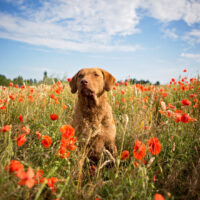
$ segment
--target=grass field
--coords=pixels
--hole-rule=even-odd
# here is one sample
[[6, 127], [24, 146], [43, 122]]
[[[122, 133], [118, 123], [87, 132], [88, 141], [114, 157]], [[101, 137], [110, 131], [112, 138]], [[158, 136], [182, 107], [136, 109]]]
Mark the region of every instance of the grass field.
[[68, 125], [72, 123], [73, 110], [76, 99], [76, 95], [71, 94], [68, 81], [58, 82], [52, 85], [24, 86], [19, 88], [11, 84], [7, 87], [0, 87], [0, 200], [29, 200], [58, 199], [62, 200], [79, 199], [99, 200], [109, 199], [130, 200], [128, 199], [145, 200], [180, 199], [191, 200], [200, 199], [200, 81], [195, 78], [191, 79], [184, 77], [179, 80], [171, 79], [171, 84], [159, 86], [147, 85], [132, 85], [128, 82], [116, 84], [108, 94], [117, 128], [117, 135], [116, 142], [118, 150], [118, 157], [113, 167], [107, 167], [106, 163], [113, 158], [108, 154], [103, 154], [98, 166], [88, 166], [84, 168], [84, 179], [76, 175], [81, 173], [77, 164], [83, 153], [77, 147], [79, 142]]

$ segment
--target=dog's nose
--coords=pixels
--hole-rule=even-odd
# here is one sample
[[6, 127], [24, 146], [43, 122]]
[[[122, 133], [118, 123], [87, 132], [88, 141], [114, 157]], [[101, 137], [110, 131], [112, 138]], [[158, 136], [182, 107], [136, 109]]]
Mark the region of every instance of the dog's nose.
[[88, 83], [88, 81], [84, 79], [82, 80], [81, 81], [82, 86], [83, 85], [87, 85]]

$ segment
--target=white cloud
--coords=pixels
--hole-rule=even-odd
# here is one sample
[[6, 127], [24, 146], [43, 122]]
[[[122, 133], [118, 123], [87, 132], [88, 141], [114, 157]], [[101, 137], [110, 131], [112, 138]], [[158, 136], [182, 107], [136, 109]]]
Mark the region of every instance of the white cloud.
[[[134, 51], [140, 48], [138, 44], [132, 45], [123, 44], [123, 40], [120, 40], [125, 36], [134, 34], [140, 31], [137, 27], [142, 16], [140, 12], [141, 9], [146, 10], [145, 15], [150, 16], [159, 20], [162, 22], [168, 22], [176, 20], [183, 20], [189, 25], [200, 22], [200, 1], [190, 0], [161, 0], [157, 1], [153, 0], [86, 0], [56, 0], [34, 1], [31, 2], [23, 0], [5, 0], [6, 2], [16, 6], [18, 11], [12, 13], [0, 12], [0, 38], [5, 38], [24, 42], [35, 45], [39, 45], [57, 49], [67, 50], [82, 51]], [[175, 39], [179, 37], [174, 29], [165, 28], [163, 36]], [[195, 36], [189, 35], [190, 38]], [[33, 4], [37, 1], [37, 5]]]
[[[59, 1], [52, 0], [50, 1], [44, 1], [40, 7], [36, 10], [25, 4], [19, 6], [18, 8], [21, 9], [21, 16], [5, 13], [0, 13], [0, 37], [24, 42], [35, 45], [39, 45], [66, 50], [83, 51], [135, 51], [140, 45], [126, 45], [120, 44], [120, 40], [114, 42], [113, 37], [118, 36], [123, 36], [132, 34], [138, 32], [136, 26], [139, 22], [139, 18], [136, 13], [136, 9], [138, 6], [138, 0], [134, 1], [130, 0], [126, 3], [120, 0], [112, 1], [108, 1], [104, 0], [100, 1], [93, 1], [87, 0], [83, 1], [77, 0], [72, 1], [58, 0]], [[26, 18], [22, 17], [24, 15]]]
[[200, 62], [200, 54], [187, 53], [183, 53], [182, 52], [181, 57], [183, 57], [187, 58], [192, 59], [197, 62]]
[[175, 0], [177, 1], [171, 0], [161, 0], [157, 1], [153, 0], [144, 0], [143, 7], [147, 10], [149, 15], [163, 22], [168, 22], [176, 20], [183, 20], [189, 25], [200, 22], [200, 1], [196, 0]]
[[164, 37], [175, 39], [177, 39], [179, 37], [176, 33], [176, 29], [175, 28], [169, 29], [170, 28], [166, 28], [161, 31], [164, 33]]
[[200, 30], [196, 29], [195, 29], [191, 30], [191, 31], [186, 33], [183, 37], [183, 41], [184, 40], [188, 41], [191, 45], [195, 45], [196, 43], [200, 43]]

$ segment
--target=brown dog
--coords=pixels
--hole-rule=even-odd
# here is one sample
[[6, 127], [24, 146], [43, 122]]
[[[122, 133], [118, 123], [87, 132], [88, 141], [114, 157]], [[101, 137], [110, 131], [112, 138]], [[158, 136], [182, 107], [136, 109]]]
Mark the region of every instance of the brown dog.
[[[102, 152], [104, 147], [111, 152], [111, 153], [115, 158], [117, 155], [117, 149], [115, 143], [116, 127], [113, 119], [111, 106], [108, 103], [106, 91], [110, 90], [115, 82], [115, 78], [109, 73], [99, 68], [84, 68], [79, 71], [72, 79], [70, 82], [71, 92], [75, 94], [78, 90], [78, 100], [75, 107], [74, 115], [72, 125], [75, 129], [79, 142], [82, 141], [82, 146], [84, 145], [90, 136], [91, 136], [90, 141], [87, 146], [88, 152], [88, 156], [93, 162], [97, 163], [100, 158]], [[89, 133], [93, 132], [92, 136]]]

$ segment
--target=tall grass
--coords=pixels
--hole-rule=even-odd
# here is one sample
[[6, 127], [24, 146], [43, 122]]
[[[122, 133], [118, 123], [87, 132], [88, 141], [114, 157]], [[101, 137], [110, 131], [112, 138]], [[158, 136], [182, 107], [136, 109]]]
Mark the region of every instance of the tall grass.
[[[75, 151], [71, 151], [68, 158], [62, 159], [58, 154], [61, 138], [60, 127], [65, 124], [71, 124], [76, 96], [71, 94], [68, 82], [59, 83], [50, 86], [46, 85], [40, 85], [36, 87], [25, 86], [25, 88], [6, 87], [0, 87], [0, 125], [1, 129], [0, 138], [0, 200], [35, 199], [39, 200], [46, 199], [123, 199], [140, 199], [149, 200], [153, 199], [156, 193], [162, 194], [165, 199], [200, 199], [200, 108], [199, 104], [200, 96], [200, 82], [195, 79], [189, 81], [185, 80], [169, 85], [158, 86], [144, 85], [124, 85], [115, 86], [112, 91], [108, 93], [110, 104], [112, 105], [117, 131], [116, 143], [118, 148], [118, 157], [113, 166], [109, 167], [104, 164], [113, 157], [104, 151], [102, 158], [97, 166], [87, 166], [83, 168], [84, 177], [80, 180], [78, 176], [80, 169], [78, 169], [78, 163], [82, 157], [82, 151], [77, 148]], [[35, 184], [30, 188], [18, 185], [20, 179], [16, 176], [17, 172], [9, 172], [8, 167], [12, 159], [24, 164], [25, 172], [30, 166], [35, 172], [40, 169], [44, 171], [43, 176], [47, 179], [43, 183]], [[134, 144], [136, 140], [140, 140], [146, 145], [147, 153], [143, 160], [136, 160], [133, 155]], [[148, 140], [153, 137], [158, 138], [161, 144], [161, 152], [157, 155], [152, 155], [148, 150]], [[45, 148], [36, 134], [37, 130], [43, 136], [50, 136], [52, 140], [52, 144], [49, 148]], [[27, 140], [19, 147], [17, 144], [17, 139], [22, 132], [23, 127], [30, 129], [30, 133], [25, 136]], [[56, 191], [52, 192], [52, 188], [48, 187], [47, 180], [51, 177], [56, 177], [58, 180], [55, 185]], [[188, 123], [183, 123], [180, 117], [185, 112], [189, 117]], [[121, 153], [125, 150], [129, 151], [129, 158], [122, 160]], [[182, 105], [182, 99], [187, 99], [192, 103], [188, 106]], [[51, 120], [50, 114], [58, 114], [58, 119], [54, 121]], [[11, 130], [7, 131], [3, 131], [4, 125], [11, 125]], [[19, 115], [23, 115], [23, 121], [19, 121]], [[182, 110], [181, 114], [176, 110]], [[178, 116], [180, 121], [176, 122]], [[78, 147], [78, 138], [76, 144]]]

